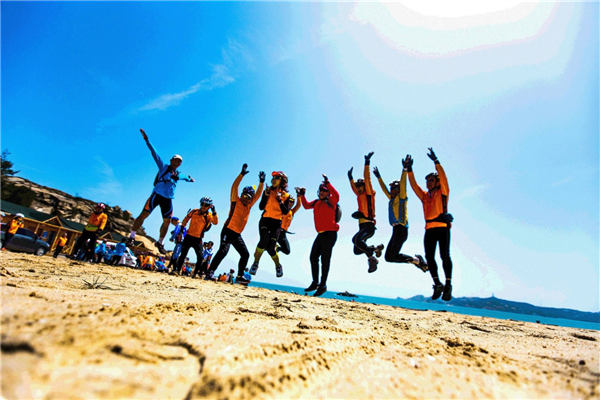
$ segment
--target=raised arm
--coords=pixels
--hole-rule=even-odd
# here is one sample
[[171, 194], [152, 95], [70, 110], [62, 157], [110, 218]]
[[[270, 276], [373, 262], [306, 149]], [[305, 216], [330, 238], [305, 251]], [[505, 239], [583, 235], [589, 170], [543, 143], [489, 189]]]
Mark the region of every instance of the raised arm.
[[334, 206], [338, 203], [340, 198], [339, 193], [332, 185], [330, 182], [327, 182], [327, 187], [328, 185], [330, 195], [329, 196], [329, 203]]
[[404, 169], [401, 176], [400, 185], [400, 191], [399, 193], [400, 199], [406, 199], [407, 197], [407, 171], [408, 170]]
[[354, 194], [358, 196], [358, 192], [356, 188], [355, 182], [352, 175], [353, 167], [348, 171], [348, 176], [352, 191], [354, 192]]
[[374, 174], [377, 178], [380, 186], [383, 192], [389, 200], [390, 198], [391, 200], [391, 196], [387, 187], [386, 186], [385, 182], [383, 180], [377, 167], [375, 167], [373, 171]]
[[365, 156], [364, 173], [365, 191], [367, 195], [372, 195], [374, 192], [371, 181], [370, 172], [370, 159], [374, 153], [372, 152], [371, 152], [366, 155]]
[[302, 204], [300, 200], [301, 199], [297, 199], [295, 206], [291, 209], [292, 213], [292, 215], [296, 215], [295, 214], [301, 206]]
[[264, 171], [260, 171], [259, 174], [259, 185], [252, 200], [250, 204], [251, 207], [257, 202], [261, 195], [263, 191], [264, 187], [264, 183], [266, 175], [265, 175]]
[[419, 199], [422, 200], [425, 198], [425, 192], [420, 188], [415, 179], [414, 174], [412, 170], [413, 161], [412, 156], [408, 155], [407, 155], [405, 159], [405, 167], [407, 170], [408, 178], [411, 186], [413, 190]]
[[215, 208], [214, 205], [213, 205], [211, 209], [211, 214], [208, 215], [210, 216], [209, 220], [213, 225], [217, 225], [218, 223], [218, 216]]
[[230, 197], [230, 201], [233, 202], [237, 201], [239, 196], [238, 191], [239, 185], [242, 181], [243, 175], [240, 173], [236, 178], [233, 183], [231, 188]]
[[154, 148], [150, 142], [144, 130], [140, 128], [140, 131], [146, 144], [148, 147], [159, 169], [160, 169], [164, 167], [164, 163], [163, 162], [156, 152]]
[[435, 153], [431, 147], [427, 149], [429, 150], [428, 157], [434, 162], [435, 166], [440, 182], [440, 186], [442, 194], [448, 196], [449, 192], [449, 188], [446, 174], [437, 157]]

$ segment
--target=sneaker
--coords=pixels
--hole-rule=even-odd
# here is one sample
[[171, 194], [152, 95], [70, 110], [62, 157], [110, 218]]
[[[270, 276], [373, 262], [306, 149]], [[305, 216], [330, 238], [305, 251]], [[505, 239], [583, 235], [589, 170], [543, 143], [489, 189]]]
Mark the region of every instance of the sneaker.
[[161, 254], [166, 254], [167, 252], [164, 248], [163, 244], [157, 241], [156, 240], [155, 245]]
[[418, 262], [415, 266], [420, 269], [424, 272], [427, 272], [428, 270], [428, 266], [423, 257], [419, 255], [415, 255], [416, 259], [417, 257]]
[[372, 256], [368, 258], [369, 269], [368, 270], [369, 273], [375, 272], [377, 269], [378, 260], [374, 257]]
[[237, 276], [235, 279], [235, 283], [238, 284], [246, 285], [250, 282], [247, 280], [242, 276]]
[[432, 296], [432, 300], [434, 300], [438, 299], [441, 295], [444, 289], [444, 284], [443, 286], [440, 282], [439, 284], [434, 284], [433, 287], [434, 291]]
[[277, 264], [279, 265], [276, 265], [276, 277], [280, 278], [281, 277], [283, 276], [283, 269], [281, 264]]
[[383, 249], [384, 249], [384, 245], [382, 243], [375, 248], [375, 254], [377, 258], [381, 257]]
[[253, 263], [250, 268], [249, 273], [252, 275], [256, 275], [256, 273], [258, 269], [259, 265], [257, 263]]
[[319, 286], [316, 282], [312, 282], [309, 287], [305, 288], [304, 291], [307, 292], [317, 290]]
[[319, 285], [316, 291], [313, 295], [313, 297], [318, 297], [325, 293], [327, 290], [327, 286], [323, 286]]
[[450, 301], [452, 298], [452, 286], [449, 282], [447, 283], [446, 283], [444, 287], [442, 296], [442, 300], [446, 301]]

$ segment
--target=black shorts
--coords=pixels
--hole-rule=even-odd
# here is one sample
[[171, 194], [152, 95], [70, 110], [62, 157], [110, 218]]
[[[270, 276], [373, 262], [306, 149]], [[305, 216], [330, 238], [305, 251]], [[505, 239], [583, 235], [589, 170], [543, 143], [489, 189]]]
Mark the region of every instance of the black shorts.
[[156, 193], [152, 193], [152, 194], [148, 199], [144, 207], [144, 211], [150, 213], [158, 206], [160, 206], [161, 212], [163, 219], [171, 218], [173, 213], [172, 199], [164, 197]]

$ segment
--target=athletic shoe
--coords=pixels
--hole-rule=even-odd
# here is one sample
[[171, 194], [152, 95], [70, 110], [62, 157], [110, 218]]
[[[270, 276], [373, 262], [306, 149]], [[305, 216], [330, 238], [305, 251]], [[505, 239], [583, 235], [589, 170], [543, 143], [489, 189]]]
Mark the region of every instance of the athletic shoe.
[[316, 291], [313, 295], [313, 297], [318, 297], [325, 293], [327, 290], [327, 286], [323, 286], [319, 285]]
[[424, 272], [427, 272], [428, 270], [428, 266], [423, 257], [419, 255], [415, 255], [415, 256], [418, 260], [418, 263], [414, 265], [420, 269]]
[[235, 283], [240, 284], [246, 285], [251, 281], [246, 280], [243, 276], [237, 276], [235, 280]]
[[280, 278], [281, 277], [283, 276], [283, 269], [281, 264], [277, 264], [279, 265], [276, 265], [276, 277]]
[[317, 290], [319, 286], [316, 282], [312, 282], [309, 287], [305, 288], [304, 291], [307, 292]]
[[382, 243], [375, 248], [375, 254], [377, 258], [381, 257], [383, 249], [384, 249], [384, 245]]
[[258, 269], [259, 265], [257, 263], [253, 263], [250, 268], [249, 273], [252, 275], [256, 275], [256, 273]]
[[371, 256], [368, 259], [369, 268], [368, 271], [370, 273], [375, 272], [377, 269], [378, 260], [375, 257]]
[[155, 245], [161, 254], [166, 254], [167, 252], [164, 248], [163, 244], [157, 241], [156, 240]]
[[441, 295], [444, 289], [444, 284], [443, 286], [440, 282], [439, 284], [434, 284], [433, 287], [434, 291], [432, 296], [432, 300], [434, 300], [438, 299]]
[[450, 283], [446, 283], [443, 290], [442, 300], [446, 301], [450, 301], [452, 298], [452, 286]]

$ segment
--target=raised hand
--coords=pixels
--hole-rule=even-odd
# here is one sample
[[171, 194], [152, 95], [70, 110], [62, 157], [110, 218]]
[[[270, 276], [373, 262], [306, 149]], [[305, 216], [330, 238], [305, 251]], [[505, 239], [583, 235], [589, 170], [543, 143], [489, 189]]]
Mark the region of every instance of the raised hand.
[[329, 181], [328, 178], [326, 174], [322, 174], [323, 180], [323, 181], [326, 185]]
[[352, 166], [349, 171], [348, 169], [348, 174], [347, 172], [349, 180], [353, 180], [353, 174], [352, 176], [353, 168]]
[[373, 156], [374, 152], [372, 152], [368, 153], [368, 154], [364, 156], [365, 160], [365, 164], [368, 165], [370, 162], [371, 157]]
[[214, 205], [212, 205], [211, 208], [212, 214], [214, 215], [216, 214], [216, 210]]
[[264, 171], [260, 171], [259, 174], [259, 179], [260, 183], [264, 183], [266, 178], [266, 175]]
[[407, 154], [405, 158], [402, 161], [402, 163], [403, 167], [410, 171], [412, 170], [413, 160], [411, 155], [409, 154]]
[[145, 129], [141, 129], [140, 127], [140, 131], [142, 135], [144, 140], [147, 141], [148, 141], [148, 139], [147, 135], [144, 130]]
[[240, 174], [243, 176], [249, 173], [249, 171], [247, 169], [248, 166], [245, 162], [242, 167], [242, 169]]
[[381, 178], [381, 176], [377, 167], [375, 167], [374, 166], [373, 173], [377, 178]]
[[428, 148], [429, 152], [427, 155], [432, 161], [437, 162], [438, 160], [438, 159], [432, 148], [430, 148], [432, 147]]

